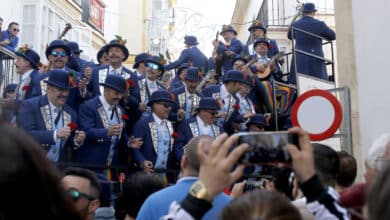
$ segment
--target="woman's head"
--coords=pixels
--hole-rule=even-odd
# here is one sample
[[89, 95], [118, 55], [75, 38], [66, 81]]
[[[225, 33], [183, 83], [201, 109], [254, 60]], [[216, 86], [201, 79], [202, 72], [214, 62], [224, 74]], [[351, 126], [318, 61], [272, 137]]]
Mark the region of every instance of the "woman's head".
[[225, 207], [221, 214], [221, 219], [224, 220], [231, 219], [252, 220], [256, 219], [269, 220], [300, 220], [301, 216], [298, 210], [292, 205], [288, 199], [277, 193], [274, 193], [262, 190], [257, 190], [246, 194], [232, 201], [229, 205]]

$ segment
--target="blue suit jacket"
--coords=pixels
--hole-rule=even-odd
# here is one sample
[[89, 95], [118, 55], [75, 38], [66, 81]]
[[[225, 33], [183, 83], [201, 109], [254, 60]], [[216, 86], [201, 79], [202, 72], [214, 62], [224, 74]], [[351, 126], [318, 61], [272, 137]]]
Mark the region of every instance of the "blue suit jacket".
[[[278, 53], [279, 53], [279, 48], [277, 42], [273, 39], [269, 39], [270, 47], [269, 45], [267, 56], [272, 58], [274, 56]], [[250, 51], [254, 51], [254, 50], [253, 46], [255, 41], [251, 41], [250, 43], [249, 41], [247, 45], [245, 45], [244, 52], [245, 54], [249, 56], [254, 54], [255, 53], [250, 53]]]
[[208, 58], [195, 46], [193, 47], [187, 48], [182, 51], [180, 57], [175, 61], [171, 63], [164, 66], [165, 69], [168, 70], [179, 67], [181, 64], [186, 63], [192, 63], [194, 67], [198, 67], [202, 69], [205, 72], [207, 72], [209, 68], [208, 65]]
[[[327, 80], [328, 78], [324, 62], [321, 60], [314, 58], [298, 53], [296, 53], [296, 57], [297, 67], [298, 72], [309, 75], [319, 78]], [[322, 21], [316, 19], [310, 16], [304, 16], [299, 20], [293, 23], [292, 26], [317, 35], [321, 36], [326, 39], [331, 40], [335, 40], [336, 36], [335, 32], [331, 29]], [[290, 28], [288, 34], [288, 39], [295, 39], [296, 43], [295, 48], [322, 57], [324, 56], [322, 46], [322, 39], [311, 36], [296, 30], [294, 30], [294, 37]], [[295, 83], [295, 75], [292, 73], [295, 73], [294, 62], [292, 62], [290, 74], [290, 82]]]
[[[217, 49], [217, 51], [218, 55], [222, 56], [222, 65], [223, 73], [225, 73], [228, 71], [233, 69], [233, 60], [235, 56], [235, 55], [239, 54], [243, 51], [244, 47], [240, 40], [236, 39], [238, 38], [233, 38], [231, 41], [230, 45], [228, 46], [222, 43], [220, 43]], [[228, 56], [224, 53], [227, 51], [231, 51], [235, 53], [235, 54], [231, 56]]]
[[[135, 121], [139, 119], [140, 115], [138, 110], [138, 106], [140, 102], [138, 79], [137, 75], [128, 69], [123, 66], [122, 72], [122, 76], [127, 80], [131, 80], [134, 82], [134, 86], [129, 89], [129, 93], [127, 99], [121, 99], [120, 105], [124, 108], [126, 113], [129, 117], [128, 123], [126, 123], [126, 129], [127, 133], [130, 133], [133, 127]], [[97, 67], [93, 69], [92, 75], [92, 79], [88, 85], [88, 91], [91, 91], [91, 96], [94, 97], [100, 95], [99, 82], [104, 82], [105, 78], [101, 79], [98, 77], [106, 77], [109, 69], [109, 65], [103, 65]]]
[[182, 80], [180, 80], [176, 75], [175, 79], [174, 77], [170, 84], [170, 87], [171, 91], [172, 91], [181, 87], [185, 85], [184, 84]]
[[38, 70], [33, 70], [33, 71], [30, 75], [30, 79], [29, 88], [25, 93], [23, 99], [29, 99], [33, 97], [41, 96], [42, 94], [41, 89], [40, 82], [42, 75]]
[[[233, 107], [235, 103], [239, 104], [239, 100], [234, 94], [234, 102], [230, 107], [227, 118], [225, 120], [223, 126], [223, 130], [229, 134], [233, 134], [235, 132], [232, 127], [232, 123], [242, 123], [244, 120], [242, 116], [240, 114], [238, 109], [234, 109]], [[213, 85], [206, 88], [203, 92], [203, 96], [206, 97], [212, 97], [216, 99], [220, 99], [220, 92], [222, 84], [218, 84], [220, 85]]]
[[[50, 149], [51, 145], [56, 144], [53, 137], [54, 131], [52, 127], [52, 122], [49, 103], [47, 95], [43, 95], [45, 96], [36, 97], [23, 101], [17, 117], [18, 121], [18, 126], [22, 128], [27, 132], [47, 151]], [[63, 113], [64, 127], [71, 122], [77, 123], [77, 115], [69, 106], [65, 105], [63, 108]], [[59, 161], [67, 161], [66, 154], [66, 147], [64, 147], [60, 153]], [[73, 139], [73, 135], [71, 135], [66, 141], [64, 146], [74, 146]]]
[[[138, 165], [142, 165], [143, 160], [148, 160], [153, 162], [153, 164], [155, 163], [157, 158], [157, 154], [156, 152], [158, 143], [154, 142], [153, 143], [153, 139], [157, 140], [157, 132], [154, 134], [151, 133], [151, 131], [150, 127], [155, 125], [154, 119], [151, 113], [149, 116], [142, 116], [139, 121], [136, 122], [135, 127], [136, 128], [138, 128], [133, 131], [133, 134], [134, 138], [142, 138], [143, 144], [139, 149], [133, 149], [133, 154], [135, 161]], [[170, 153], [171, 155], [172, 151], [174, 139], [172, 137], [170, 138], [172, 148]], [[173, 133], [173, 129], [172, 126], [169, 132], [169, 134]], [[171, 157], [169, 156], [168, 160]]]
[[[136, 218], [138, 220], [159, 220], [161, 216], [163, 216], [167, 214], [169, 210], [169, 206], [173, 201], [182, 202], [188, 193], [191, 186], [198, 178], [194, 177], [186, 177], [178, 180], [176, 184], [165, 188], [159, 191], [154, 193], [147, 198], [143, 204]], [[219, 216], [224, 207], [231, 202], [232, 198], [223, 193], [222, 193], [214, 198], [212, 208], [201, 218], [204, 220], [214, 220], [219, 219]]]
[[16, 46], [17, 48], [19, 38], [16, 36], [11, 38], [10, 35], [9, 31], [8, 30], [4, 30], [3, 32], [2, 30], [1, 37], [0, 41], [5, 41], [3, 40], [7, 39], [11, 41], [11, 44], [5, 46], [3, 46], [7, 49], [13, 52], [15, 52]]
[[[183, 86], [176, 89], [171, 92], [175, 95], [175, 102], [173, 106], [172, 107], [169, 118], [170, 121], [178, 121], [177, 114], [178, 110], [182, 107], [185, 111], [186, 102], [187, 100], [185, 96], [185, 87]], [[200, 98], [203, 96], [195, 91], [195, 99], [193, 103], [194, 104], [192, 108], [195, 110], [199, 105]]]
[[[181, 161], [181, 158], [183, 154], [183, 147], [195, 136], [199, 136], [199, 130], [197, 122], [196, 116], [194, 116], [189, 119], [186, 120], [179, 125], [177, 131], [179, 135], [179, 137], [175, 140], [173, 148], [174, 153], [176, 162], [177, 161]], [[213, 127], [215, 135], [217, 136], [222, 133], [223, 133], [223, 129], [215, 124], [214, 123]]]
[[[85, 95], [86, 96], [82, 96], [78, 87], [71, 87], [69, 91], [69, 96], [67, 100], [66, 104], [70, 107], [76, 112], [78, 112], [80, 104], [81, 104], [86, 100], [90, 99], [91, 98], [90, 93], [87, 86], [87, 91]], [[79, 82], [78, 78], [82, 79], [84, 76], [84, 74], [75, 71], [65, 66], [65, 70], [69, 72], [73, 71], [74, 75], [74, 80], [77, 84]], [[45, 93], [47, 92], [42, 90], [42, 86], [43, 84], [45, 89], [46, 88], [46, 84], [43, 80], [47, 80], [47, 79], [49, 75], [46, 73], [42, 75], [41, 76], [41, 89], [42, 93], [47, 94]]]
[[[87, 101], [80, 106], [79, 116], [80, 120], [80, 130], [83, 130], [86, 134], [86, 138], [83, 146], [78, 149], [74, 152], [74, 161], [77, 162], [88, 164], [106, 165], [107, 158], [110, 148], [111, 142], [111, 138], [108, 137], [108, 127], [109, 129], [108, 119], [104, 110], [104, 108], [98, 96]], [[119, 165], [119, 141], [113, 157], [112, 165]], [[127, 143], [128, 138], [125, 132], [123, 132], [120, 138], [124, 138], [124, 143]], [[121, 117], [123, 110], [118, 110], [118, 115], [123, 124]]]

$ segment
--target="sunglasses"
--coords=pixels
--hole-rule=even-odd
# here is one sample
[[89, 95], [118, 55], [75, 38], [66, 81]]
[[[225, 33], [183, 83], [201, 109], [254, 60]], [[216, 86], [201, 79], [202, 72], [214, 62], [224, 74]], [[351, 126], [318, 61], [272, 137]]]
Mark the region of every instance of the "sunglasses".
[[154, 70], [159, 70], [159, 65], [158, 65], [154, 63], [147, 62], [145, 65], [147, 65], [145, 66]]
[[77, 189], [71, 188], [66, 191], [66, 192], [68, 195], [72, 200], [72, 201], [76, 202], [82, 197], [86, 198], [87, 200], [92, 201], [96, 199], [96, 198], [90, 195], [80, 192]]
[[13, 31], [19, 32], [20, 30], [16, 28], [13, 28]]
[[52, 51], [50, 55], [54, 57], [60, 57], [58, 56], [62, 57], [66, 57], [67, 55], [65, 51], [60, 52], [54, 51]]
[[168, 109], [169, 108], [170, 108], [173, 106], [169, 103], [156, 103], [163, 106]]

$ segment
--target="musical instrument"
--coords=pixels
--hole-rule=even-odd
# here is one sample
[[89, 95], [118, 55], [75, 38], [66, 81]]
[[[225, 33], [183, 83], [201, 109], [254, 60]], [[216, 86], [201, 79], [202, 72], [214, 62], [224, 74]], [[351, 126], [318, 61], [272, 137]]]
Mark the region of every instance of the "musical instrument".
[[268, 78], [271, 72], [271, 64], [275, 62], [275, 61], [280, 59], [281, 57], [285, 55], [285, 53], [284, 52], [280, 52], [278, 53], [270, 59], [267, 63], [263, 64], [264, 66], [264, 71], [261, 71], [263, 72], [257, 70], [256, 73], [256, 74], [260, 80]]
[[[58, 40], [62, 40], [60, 39], [62, 38], [66, 35], [68, 31], [72, 29], [72, 25], [70, 23], [66, 23], [65, 26], [65, 27], [58, 37], [57, 38]], [[51, 64], [50, 61], [48, 65], [42, 65], [42, 73], [47, 73], [50, 69], [51, 71], [52, 66], [52, 62]]]
[[199, 84], [196, 89], [197, 92], [202, 93], [202, 90], [205, 85], [207, 82], [208, 81], [212, 79], [215, 79], [216, 74], [217, 75], [215, 70], [211, 70], [209, 71], [208, 71]]
[[[217, 50], [218, 46], [215, 46], [213, 50], [214, 57], [214, 61], [216, 66], [215, 71], [218, 76], [221, 76], [222, 74], [222, 67], [223, 55], [218, 55]], [[217, 31], [215, 41], [219, 42], [218, 41], [219, 33], [221, 32]]]

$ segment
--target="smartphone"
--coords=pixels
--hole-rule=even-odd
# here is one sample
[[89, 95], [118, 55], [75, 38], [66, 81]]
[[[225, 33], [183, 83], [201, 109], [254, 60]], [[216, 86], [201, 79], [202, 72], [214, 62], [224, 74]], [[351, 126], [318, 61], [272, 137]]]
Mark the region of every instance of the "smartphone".
[[291, 158], [286, 147], [288, 143], [296, 145], [299, 149], [298, 140], [298, 135], [290, 133], [286, 131], [278, 131], [276, 132], [242, 132], [238, 134], [239, 136], [238, 144], [245, 143], [249, 145], [247, 152], [240, 158], [239, 163], [246, 164], [260, 164], [276, 162], [289, 163], [291, 162]]

